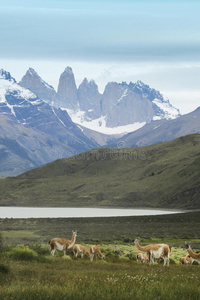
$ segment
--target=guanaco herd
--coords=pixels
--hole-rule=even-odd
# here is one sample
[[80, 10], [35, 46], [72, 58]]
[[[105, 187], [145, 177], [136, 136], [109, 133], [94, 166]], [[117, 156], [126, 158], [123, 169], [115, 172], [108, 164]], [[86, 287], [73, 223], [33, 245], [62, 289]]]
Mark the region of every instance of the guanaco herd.
[[[60, 238], [54, 238], [49, 241], [50, 251], [50, 255], [54, 256], [56, 250], [63, 251], [66, 256], [68, 249], [72, 248], [75, 259], [80, 252], [82, 259], [86, 254], [92, 262], [95, 256], [97, 260], [97, 258], [105, 259], [105, 256], [101, 252], [100, 248], [95, 245], [91, 246], [89, 251], [85, 246], [79, 244], [75, 244], [77, 235], [77, 231], [72, 231], [72, 236], [71, 240]], [[138, 250], [139, 250], [145, 253], [138, 253], [136, 257], [138, 263], [139, 262], [153, 264], [155, 261], [160, 262], [161, 259], [163, 259], [165, 265], [169, 266], [169, 259], [171, 251], [171, 246], [167, 244], [150, 244], [145, 246], [141, 246], [136, 238], [134, 242]], [[195, 259], [199, 264], [200, 260], [200, 253], [196, 253], [191, 249], [191, 244], [186, 242], [185, 245], [188, 252], [187, 256], [179, 258], [179, 263], [188, 265], [193, 263]]]
[[54, 256], [56, 250], [64, 251], [64, 255], [68, 254], [67, 253], [67, 249], [68, 249], [72, 248], [73, 250], [74, 255], [77, 259], [77, 256], [80, 252], [82, 258], [86, 255], [91, 259], [89, 260], [93, 261], [94, 257], [104, 259], [105, 257], [101, 252], [100, 248], [94, 245], [90, 247], [90, 253], [86, 247], [80, 244], [75, 244], [76, 239], [77, 235], [77, 231], [72, 231], [72, 238], [71, 240], [60, 238], [54, 238], [49, 241], [50, 249], [50, 255]]

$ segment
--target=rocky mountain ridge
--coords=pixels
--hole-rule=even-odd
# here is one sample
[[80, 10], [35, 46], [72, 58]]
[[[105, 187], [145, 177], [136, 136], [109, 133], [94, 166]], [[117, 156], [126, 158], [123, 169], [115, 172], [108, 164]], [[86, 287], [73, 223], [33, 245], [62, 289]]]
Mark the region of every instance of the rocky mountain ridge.
[[[77, 89], [77, 87], [72, 69], [73, 68], [67, 67], [61, 75], [59, 81], [57, 94], [53, 97], [46, 95], [43, 99], [48, 102], [59, 108], [66, 109], [74, 122], [85, 127], [104, 133], [108, 133], [107, 128], [118, 128], [123, 126], [139, 124], [141, 128], [144, 124], [149, 123], [153, 120], [164, 119], [173, 119], [180, 116], [179, 110], [171, 105], [168, 99], [166, 98], [159, 92], [140, 81], [134, 83], [130, 82], [128, 85], [126, 82], [119, 83], [115, 82], [109, 82], [106, 86], [103, 95], [99, 93], [97, 84], [92, 80], [89, 82], [86, 77]], [[27, 83], [27, 73], [21, 80], [20, 85], [29, 89], [39, 96], [39, 93], [35, 87], [34, 83], [36, 79], [32, 80], [32, 85]], [[131, 131], [135, 130], [133, 125]], [[34, 75], [38, 78], [40, 75]]]
[[[19, 85], [9, 72], [0, 69], [0, 162], [0, 176], [16, 175], [32, 168], [40, 166], [57, 159], [65, 157], [69, 157], [87, 150], [102, 146], [122, 148], [127, 147], [139, 147], [143, 145], [149, 145], [169, 140], [188, 134], [200, 132], [199, 123], [199, 109], [190, 114], [176, 118], [177, 110], [170, 106], [168, 99], [164, 98], [161, 93], [151, 88], [140, 81], [134, 84], [123, 82], [121, 84], [113, 82], [107, 84], [103, 96], [99, 93], [97, 85], [93, 80], [89, 81], [85, 78], [76, 91], [78, 96], [74, 100], [73, 105], [78, 107], [77, 111], [70, 109], [63, 109], [53, 106], [58, 99], [56, 91], [43, 80], [33, 69], [29, 69]], [[136, 105], [141, 109], [145, 103], [145, 108], [139, 116], [136, 123], [120, 126], [124, 108]], [[64, 77], [68, 76], [73, 79], [73, 87], [75, 82], [72, 70], [68, 68]], [[130, 111], [125, 114], [124, 122], [135, 114], [134, 110]], [[41, 97], [30, 91], [32, 83]], [[109, 118], [110, 114], [97, 116], [109, 110], [111, 115], [115, 115], [115, 119]], [[150, 120], [140, 123], [141, 119], [146, 114]], [[105, 128], [108, 135], [96, 131]], [[128, 129], [133, 132], [126, 135], [121, 133]], [[22, 83], [30, 85], [29, 89], [22, 87]], [[72, 113], [75, 123], [71, 119], [68, 112]], [[112, 122], [116, 123], [117, 127], [106, 127], [113, 126]], [[86, 127], [74, 123], [87, 125]], [[94, 99], [99, 99], [95, 103]]]

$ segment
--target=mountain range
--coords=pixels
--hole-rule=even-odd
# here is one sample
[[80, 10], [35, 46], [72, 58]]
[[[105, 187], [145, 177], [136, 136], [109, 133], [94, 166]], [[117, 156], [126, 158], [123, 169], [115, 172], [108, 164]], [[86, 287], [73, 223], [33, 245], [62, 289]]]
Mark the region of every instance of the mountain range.
[[99, 93], [97, 84], [93, 80], [89, 81], [85, 78], [78, 88], [75, 81], [75, 77], [71, 68], [67, 67], [61, 75], [59, 81], [57, 92], [37, 74], [34, 70], [30, 68], [23, 77], [19, 84], [25, 88], [27, 88], [37, 95], [41, 99], [56, 107], [66, 109], [70, 116], [74, 122], [85, 127], [105, 134], [110, 133], [123, 133], [135, 130], [154, 120], [169, 119], [173, 119], [180, 116], [179, 110], [171, 105], [168, 99], [159, 92], [140, 81], [134, 83], [130, 82], [128, 85], [125, 81], [121, 83], [109, 82], [106, 86], [103, 95]]
[[161, 142], [173, 139], [183, 135], [200, 132], [199, 123], [199, 108], [193, 113], [182, 116], [160, 92], [139, 81], [135, 83], [121, 83], [111, 82], [106, 85], [103, 95], [99, 93], [97, 85], [93, 80], [89, 81], [85, 78], [77, 89], [74, 75], [71, 68], [67, 67], [61, 75], [57, 91], [40, 77], [34, 69], [30, 68], [18, 84], [8, 71], [0, 70], [0, 172], [0, 176], [13, 176], [60, 158], [69, 157], [88, 150], [104, 146], [121, 148], [128, 147], [137, 147]]

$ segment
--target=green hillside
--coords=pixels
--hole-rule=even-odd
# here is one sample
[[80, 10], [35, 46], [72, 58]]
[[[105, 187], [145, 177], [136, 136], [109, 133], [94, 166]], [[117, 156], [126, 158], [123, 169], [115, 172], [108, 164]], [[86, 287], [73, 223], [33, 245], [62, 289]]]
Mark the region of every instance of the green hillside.
[[19, 176], [0, 180], [0, 205], [52, 206], [71, 206], [75, 207], [80, 206], [146, 207], [179, 208], [189, 209], [196, 208], [200, 208], [200, 134], [195, 134], [182, 137], [172, 141], [145, 147], [124, 149], [104, 149], [92, 150], [70, 158], [58, 160], [39, 168], [34, 169]]

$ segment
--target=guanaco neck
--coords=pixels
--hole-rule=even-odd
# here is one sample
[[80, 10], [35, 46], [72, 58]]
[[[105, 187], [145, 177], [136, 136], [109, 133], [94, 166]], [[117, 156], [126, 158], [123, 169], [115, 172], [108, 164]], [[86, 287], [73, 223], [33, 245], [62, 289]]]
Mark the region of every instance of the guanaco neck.
[[76, 239], [76, 233], [74, 232], [72, 236], [72, 238], [69, 244], [69, 247], [67, 248], [72, 248], [75, 243]]
[[88, 250], [87, 249], [86, 254], [89, 258], [90, 256], [90, 254]]
[[144, 252], [149, 252], [150, 248], [149, 250], [149, 246], [141, 246], [137, 240], [136, 245], [136, 247], [140, 250]]
[[192, 250], [190, 246], [189, 245], [188, 251], [189, 255], [193, 258], [198, 259], [200, 259], [200, 253], [196, 253]]

